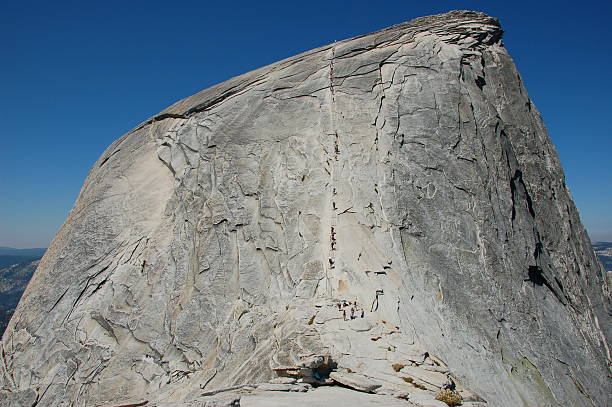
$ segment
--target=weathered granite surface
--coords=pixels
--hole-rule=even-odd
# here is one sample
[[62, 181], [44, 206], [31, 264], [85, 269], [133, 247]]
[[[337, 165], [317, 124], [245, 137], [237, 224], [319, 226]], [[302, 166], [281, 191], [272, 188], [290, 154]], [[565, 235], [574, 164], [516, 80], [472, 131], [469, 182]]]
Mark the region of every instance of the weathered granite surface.
[[[609, 287], [567, 189], [557, 154], [502, 42], [499, 21], [480, 13], [462, 11], [421, 18], [361, 37], [341, 41], [242, 75], [176, 103], [113, 143], [93, 167], [70, 214], [42, 260], [2, 339], [0, 405], [54, 406], [175, 405], [214, 405], [216, 400], [198, 402], [222, 393], [244, 391], [244, 405], [263, 405], [267, 397], [307, 398], [310, 393], [263, 391], [350, 383], [377, 394], [358, 393], [362, 406], [391, 397], [404, 405], [440, 405], [433, 397], [443, 388], [453, 389], [473, 405], [514, 406], [610, 406], [609, 350], [610, 324]], [[255, 388], [279, 376], [292, 380]], [[334, 386], [313, 391], [335, 394], [343, 391]]]

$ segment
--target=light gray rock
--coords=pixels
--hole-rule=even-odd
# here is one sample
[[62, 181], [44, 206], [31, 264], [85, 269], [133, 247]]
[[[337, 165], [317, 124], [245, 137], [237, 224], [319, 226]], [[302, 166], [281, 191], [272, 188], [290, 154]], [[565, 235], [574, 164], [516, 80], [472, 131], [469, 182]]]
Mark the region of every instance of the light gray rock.
[[333, 372], [330, 374], [330, 378], [337, 382], [341, 384], [352, 388], [356, 390], [367, 392], [373, 392], [382, 386], [382, 384], [376, 381], [359, 374], [342, 372]]
[[[392, 368], [394, 363], [437, 366], [433, 360], [443, 360], [456, 387], [473, 391], [495, 406], [607, 405], [612, 391], [609, 377], [610, 299], [604, 271], [596, 258], [565, 184], [557, 153], [503, 43], [498, 21], [481, 13], [460, 11], [422, 18], [367, 35], [331, 44], [226, 81], [175, 104], [115, 141], [95, 163], [70, 214], [39, 265], [2, 338], [0, 372], [3, 398], [36, 393], [37, 407], [109, 405], [122, 399], [186, 404], [215, 389], [242, 391], [262, 402], [267, 397], [302, 397], [271, 392], [254, 395], [238, 388], [284, 375], [325, 381], [331, 369], [344, 370], [385, 384], [386, 390], [412, 393], [417, 390]], [[336, 303], [343, 299], [364, 310], [368, 330], [350, 328], [359, 322], [345, 321]], [[368, 402], [385, 397], [404, 403], [387, 395], [366, 395]]]
[[485, 403], [485, 401], [481, 397], [466, 389], [462, 389], [458, 391], [458, 392], [462, 399], [464, 404], [468, 402], [481, 403]]
[[350, 321], [350, 328], [355, 331], [363, 332], [368, 331], [372, 328], [373, 324], [367, 319], [358, 318]]
[[431, 371], [418, 367], [410, 366], [406, 366], [400, 370], [400, 374], [402, 374], [421, 382], [434, 386], [439, 389], [443, 389], [449, 386], [451, 382], [448, 377], [444, 374], [439, 372]]
[[377, 406], [384, 407], [415, 407], [415, 404], [389, 396], [372, 394], [347, 389], [339, 387], [322, 387], [306, 393], [276, 392], [269, 392], [255, 393], [241, 397], [241, 407], [263, 407], [280, 406], [303, 407], [327, 407], [331, 406], [338, 407], [373, 407]]
[[[193, 401], [176, 403], [177, 402], [166, 402], [156, 403], [155, 407], [241, 407], [240, 396], [232, 395], [223, 395], [217, 397], [207, 398]], [[144, 407], [149, 406], [149, 402], [145, 404], [140, 404]], [[132, 407], [136, 407], [139, 405], [133, 405]]]
[[408, 399], [416, 405], [420, 407], [449, 407], [446, 403], [435, 399], [432, 395], [415, 396], [413, 395]]
[[269, 383], [274, 384], [295, 384], [297, 381], [297, 379], [288, 377], [279, 377], [270, 380]]
[[205, 401], [204, 407], [240, 407], [240, 397], [236, 396], [230, 396], [226, 397], [221, 397], [211, 400]]
[[285, 384], [265, 383], [267, 384], [262, 384], [256, 387], [258, 390], [269, 391], [282, 391], [301, 392], [305, 392], [309, 390], [310, 386], [303, 383], [293, 384]]
[[34, 407], [37, 400], [37, 396], [36, 392], [32, 389], [28, 389], [23, 391], [7, 392], [0, 392], [0, 407], [10, 407], [17, 406], [30, 407]]

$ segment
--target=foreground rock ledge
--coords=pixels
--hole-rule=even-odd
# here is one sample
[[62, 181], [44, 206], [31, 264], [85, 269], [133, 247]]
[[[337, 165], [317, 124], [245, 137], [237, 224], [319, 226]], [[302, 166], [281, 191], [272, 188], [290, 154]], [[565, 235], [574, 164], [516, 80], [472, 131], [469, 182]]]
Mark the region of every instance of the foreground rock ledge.
[[69, 216], [41, 262], [2, 339], [0, 405], [74, 406], [149, 405], [200, 405], [198, 399], [223, 396], [247, 406], [247, 397], [230, 398], [241, 391], [253, 397], [295, 398], [344, 392], [374, 405], [383, 397], [408, 405], [439, 405], [434, 396], [447, 388], [462, 396], [465, 405], [521, 406], [604, 406], [612, 393], [609, 376], [610, 303], [608, 286], [566, 187], [560, 163], [544, 127], [501, 40], [499, 21], [478, 12], [457, 11], [418, 19], [368, 35], [334, 43], [235, 78], [176, 103], [113, 143], [93, 167]]

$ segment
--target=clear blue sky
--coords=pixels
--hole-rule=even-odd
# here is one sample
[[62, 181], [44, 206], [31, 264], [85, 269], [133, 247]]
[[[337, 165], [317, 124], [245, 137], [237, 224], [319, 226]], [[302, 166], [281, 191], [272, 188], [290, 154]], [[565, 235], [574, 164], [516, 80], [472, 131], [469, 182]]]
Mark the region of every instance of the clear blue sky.
[[49, 1], [5, 0], [0, 15], [0, 37], [3, 45], [0, 60], [0, 246], [46, 247], [63, 222], [92, 164], [109, 144], [131, 128], [176, 101], [236, 75], [331, 42], [366, 33], [418, 17], [458, 9], [480, 10], [499, 18], [506, 33], [504, 43], [517, 64], [531, 96], [539, 108], [564, 165], [568, 185], [593, 240], [612, 240], [612, 102], [612, 67], [611, 2], [469, 1], [331, 1], [163, 1]]

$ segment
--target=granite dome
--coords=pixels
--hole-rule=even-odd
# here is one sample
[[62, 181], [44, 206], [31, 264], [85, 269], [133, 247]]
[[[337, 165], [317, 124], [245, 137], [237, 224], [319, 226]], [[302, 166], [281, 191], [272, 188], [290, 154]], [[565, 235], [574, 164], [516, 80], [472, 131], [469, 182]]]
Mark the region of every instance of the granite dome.
[[[212, 405], [220, 394], [234, 397], [226, 403], [253, 405], [263, 397], [273, 404], [278, 390], [306, 391], [314, 386], [338, 384], [372, 394], [359, 403], [435, 406], [434, 395], [447, 388], [462, 396], [466, 405], [525, 406], [607, 405], [611, 391], [609, 373], [610, 301], [604, 271], [594, 253], [567, 188], [559, 160], [544, 126], [503, 43], [498, 20], [469, 10], [415, 19], [375, 33], [331, 44], [226, 81], [178, 102], [112, 143], [93, 167], [68, 218], [44, 256], [3, 337], [0, 405], [74, 406], [157, 405]], [[302, 397], [317, 397], [319, 389], [307, 391]]]

